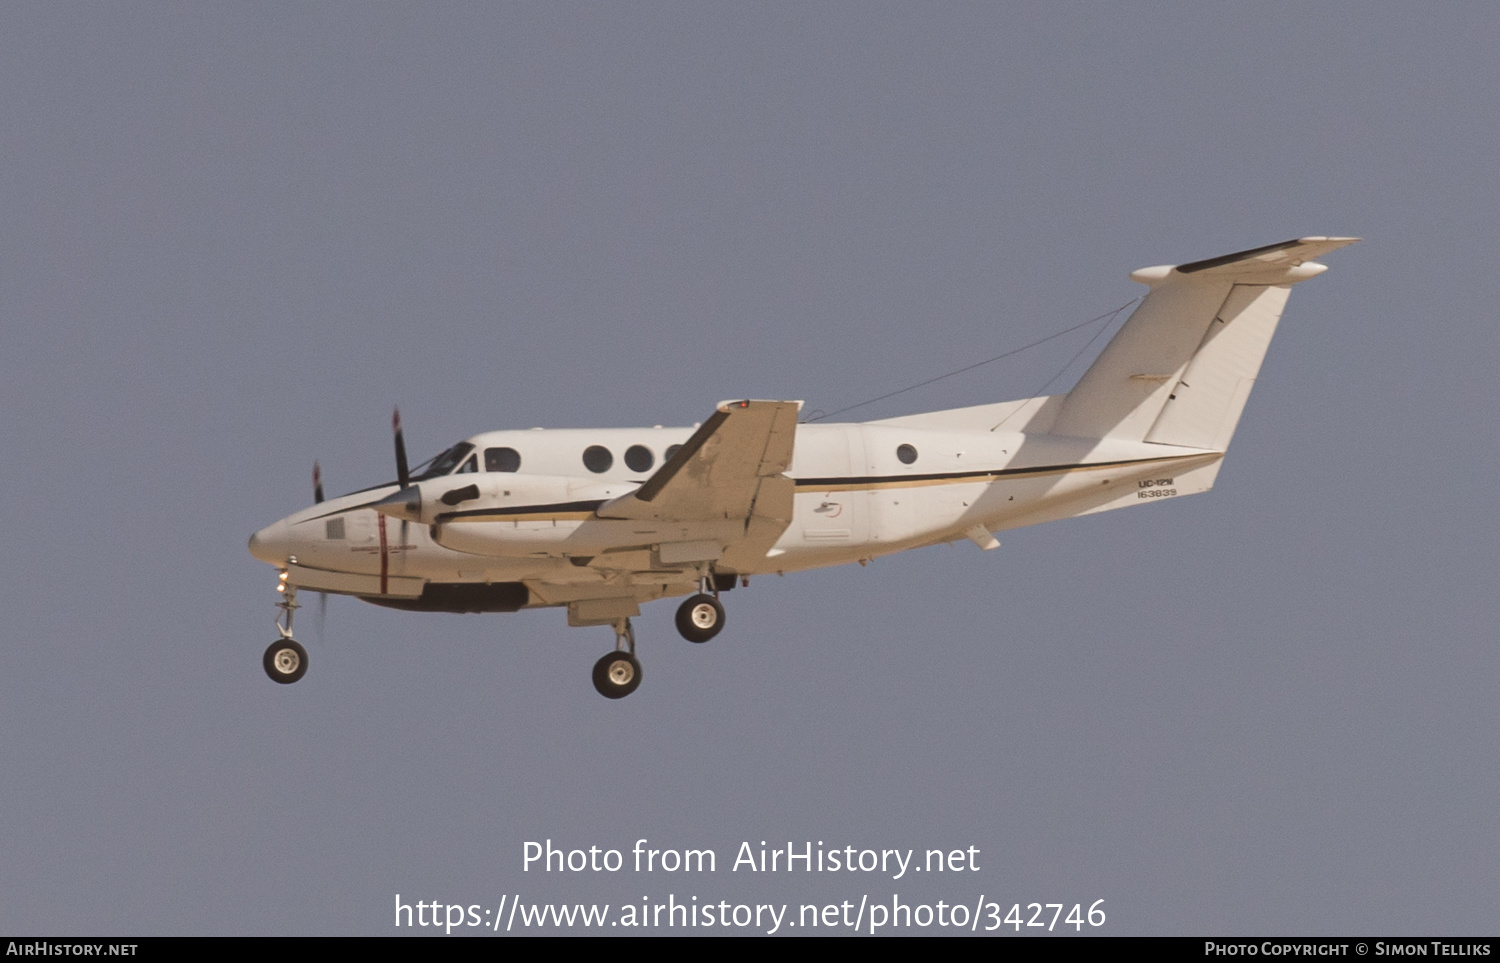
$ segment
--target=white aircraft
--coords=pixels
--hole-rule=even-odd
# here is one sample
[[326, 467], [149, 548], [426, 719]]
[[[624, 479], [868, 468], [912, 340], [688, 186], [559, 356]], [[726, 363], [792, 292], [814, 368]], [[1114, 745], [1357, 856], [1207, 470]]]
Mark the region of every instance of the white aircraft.
[[690, 428], [497, 431], [471, 436], [409, 473], [398, 413], [394, 420], [398, 481], [325, 501], [315, 467], [315, 504], [253, 534], [249, 551], [279, 569], [278, 638], [264, 653], [264, 669], [278, 683], [295, 683], [308, 669], [308, 653], [291, 635], [297, 589], [353, 595], [376, 604], [415, 611], [507, 612], [540, 607], [565, 607], [570, 626], [613, 626], [617, 644], [593, 668], [593, 685], [609, 699], [631, 694], [642, 680], [631, 619], [644, 601], [688, 595], [675, 616], [678, 630], [689, 642], [706, 642], [724, 627], [721, 593], [756, 576], [858, 562], [912, 548], [968, 539], [983, 549], [995, 549], [997, 531], [1209, 491], [1293, 285], [1327, 270], [1312, 259], [1355, 242], [1357, 238], [1307, 237], [1188, 264], [1145, 268], [1130, 275], [1150, 291], [1071, 392], [1055, 395], [850, 424], [798, 423], [801, 401], [737, 400], [720, 403], [706, 422]]

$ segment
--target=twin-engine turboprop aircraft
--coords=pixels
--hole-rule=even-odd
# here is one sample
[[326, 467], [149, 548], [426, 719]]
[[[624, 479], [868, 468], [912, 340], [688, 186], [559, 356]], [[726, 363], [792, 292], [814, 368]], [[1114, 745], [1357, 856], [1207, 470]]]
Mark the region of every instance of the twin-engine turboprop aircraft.
[[687, 595], [675, 617], [679, 632], [692, 643], [712, 639], [726, 622], [721, 593], [756, 576], [864, 561], [893, 552], [967, 538], [983, 549], [997, 548], [996, 531], [1203, 492], [1211, 488], [1292, 286], [1327, 269], [1312, 259], [1352, 243], [1356, 238], [1307, 237], [1202, 261], [1133, 272], [1150, 291], [1070, 393], [851, 424], [798, 423], [800, 401], [740, 400], [723, 402], [696, 428], [500, 431], [474, 435], [409, 473], [398, 415], [394, 422], [398, 481], [325, 501], [315, 472], [315, 504], [252, 535], [249, 551], [280, 570], [279, 637], [264, 653], [264, 670], [278, 683], [296, 682], [308, 668], [307, 651], [291, 636], [297, 589], [349, 594], [379, 605], [418, 611], [508, 612], [537, 607], [565, 607], [570, 626], [611, 625], [617, 645], [594, 665], [593, 685], [610, 699], [629, 695], [642, 680], [631, 621], [644, 601]]

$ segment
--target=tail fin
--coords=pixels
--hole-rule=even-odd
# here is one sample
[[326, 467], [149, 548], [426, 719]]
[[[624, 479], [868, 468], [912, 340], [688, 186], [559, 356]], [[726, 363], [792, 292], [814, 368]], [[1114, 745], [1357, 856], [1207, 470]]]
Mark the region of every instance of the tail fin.
[[1130, 277], [1152, 287], [1148, 295], [1061, 404], [1051, 434], [1152, 442], [1223, 451], [1233, 432], [1293, 284], [1321, 274], [1327, 267], [1310, 259], [1356, 242], [1357, 238], [1308, 237], [1188, 264], [1147, 268], [1134, 272]]

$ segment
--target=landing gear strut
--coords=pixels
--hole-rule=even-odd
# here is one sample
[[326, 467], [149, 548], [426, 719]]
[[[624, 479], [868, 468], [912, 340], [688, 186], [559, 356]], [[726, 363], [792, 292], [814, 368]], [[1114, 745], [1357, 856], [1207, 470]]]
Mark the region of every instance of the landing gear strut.
[[293, 638], [292, 627], [294, 611], [301, 606], [296, 601], [296, 588], [286, 582], [287, 574], [283, 572], [278, 590], [283, 596], [276, 606], [284, 615], [277, 615], [276, 624], [280, 637], [267, 648], [263, 657], [263, 667], [269, 677], [277, 683], [290, 684], [298, 681], [305, 675], [308, 665], [308, 656], [304, 647]]
[[622, 618], [613, 623], [616, 636], [616, 650], [599, 659], [594, 666], [592, 676], [594, 686], [599, 693], [607, 698], [616, 699], [623, 698], [636, 690], [641, 680], [641, 665], [635, 654], [635, 642], [633, 629], [629, 618]]

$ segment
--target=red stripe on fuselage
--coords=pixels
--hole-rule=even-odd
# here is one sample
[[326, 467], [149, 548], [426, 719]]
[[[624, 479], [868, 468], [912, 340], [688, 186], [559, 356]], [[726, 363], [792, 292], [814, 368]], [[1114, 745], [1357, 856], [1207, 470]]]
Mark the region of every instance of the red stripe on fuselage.
[[380, 595], [388, 594], [388, 566], [389, 558], [386, 527], [386, 515], [377, 513], [380, 551]]

